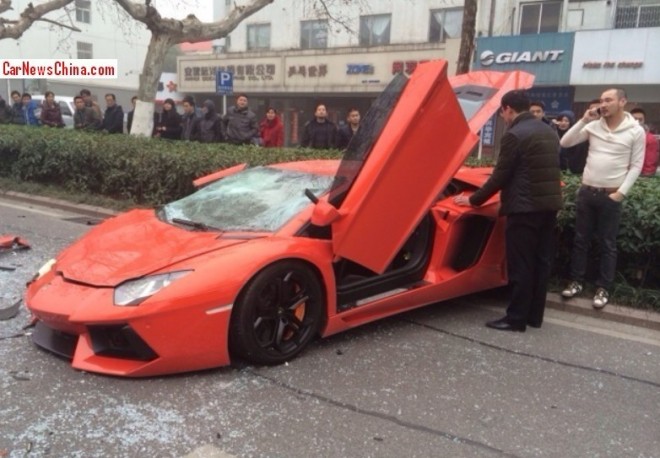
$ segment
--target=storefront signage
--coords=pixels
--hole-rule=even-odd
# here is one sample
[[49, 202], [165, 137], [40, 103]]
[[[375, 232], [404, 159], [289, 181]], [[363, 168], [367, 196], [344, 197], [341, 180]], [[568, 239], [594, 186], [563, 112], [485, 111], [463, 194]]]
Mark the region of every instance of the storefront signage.
[[626, 68], [637, 69], [643, 67], [643, 62], [639, 61], [623, 61], [619, 62], [608, 61], [604, 62], [584, 62], [582, 67], [586, 69], [614, 68]]
[[425, 60], [420, 60], [394, 61], [392, 64], [392, 74], [403, 73], [410, 75], [414, 72], [418, 64], [430, 61], [427, 59]]
[[288, 76], [289, 78], [296, 75], [304, 77], [312, 77], [310, 78], [325, 77], [328, 72], [328, 66], [324, 64], [319, 65], [301, 65], [297, 66], [291, 65], [288, 68]]
[[234, 81], [264, 81], [273, 80], [276, 70], [276, 66], [272, 64], [248, 64], [246, 65], [207, 66], [198, 66], [192, 65], [184, 67], [184, 81], [210, 81], [215, 82], [217, 71], [224, 71], [234, 74]]
[[[660, 27], [645, 27], [630, 29], [595, 30], [576, 32], [570, 81], [570, 85], [581, 86], [628, 86], [655, 85], [660, 84], [660, 59], [658, 59], [657, 45], [660, 41]], [[650, 88], [651, 93], [655, 92]]]
[[352, 75], [361, 74], [370, 75], [374, 74], [375, 70], [373, 65], [369, 64], [347, 64], [347, 68], [346, 73], [348, 75]]
[[496, 54], [493, 51], [487, 50], [480, 53], [480, 61], [483, 66], [489, 66], [493, 64], [517, 64], [525, 62], [558, 62], [564, 53], [564, 50], [531, 51], [513, 52], [504, 52]]
[[477, 60], [474, 64], [475, 69], [505, 70], [514, 69], [529, 72], [535, 75], [535, 85], [555, 85], [568, 84], [570, 77], [571, 65], [573, 53], [574, 32], [568, 33], [547, 33], [536, 35], [526, 35], [491, 37], [481, 37], [477, 39]]

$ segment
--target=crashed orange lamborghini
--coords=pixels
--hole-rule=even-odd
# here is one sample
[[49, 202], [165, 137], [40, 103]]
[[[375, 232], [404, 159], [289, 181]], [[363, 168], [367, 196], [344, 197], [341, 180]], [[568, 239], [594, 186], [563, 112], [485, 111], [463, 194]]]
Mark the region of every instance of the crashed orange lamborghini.
[[237, 166], [199, 180], [195, 193], [154, 210], [133, 210], [103, 222], [42, 267], [27, 288], [26, 303], [36, 324], [32, 336], [34, 344], [71, 359], [73, 368], [112, 375], [136, 377], [183, 372], [226, 365], [236, 358], [257, 364], [279, 364], [296, 357], [315, 337], [331, 335], [381, 318], [443, 300], [507, 283], [504, 249], [504, 219], [498, 216], [498, 196], [479, 208], [457, 207], [451, 197], [458, 193], [470, 194], [486, 181], [491, 170], [460, 168], [478, 141], [478, 131], [498, 109], [501, 96], [509, 90], [531, 87], [534, 76], [520, 72], [477, 72], [448, 78], [445, 60], [420, 64], [410, 78], [399, 74], [373, 104], [340, 161], [305, 161], [250, 168]]

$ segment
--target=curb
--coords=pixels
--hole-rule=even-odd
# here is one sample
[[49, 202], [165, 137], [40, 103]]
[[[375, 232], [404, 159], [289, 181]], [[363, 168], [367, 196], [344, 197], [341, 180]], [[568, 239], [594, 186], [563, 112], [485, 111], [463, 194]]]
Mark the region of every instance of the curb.
[[[592, 307], [591, 300], [586, 298], [573, 298], [565, 301], [559, 293], [547, 293], [546, 307], [581, 315], [623, 323], [654, 330], [660, 331], [660, 313], [648, 310], [641, 310], [609, 303], [604, 309], [597, 310]], [[68, 201], [10, 191], [0, 191], [0, 196], [9, 198], [26, 203], [48, 207], [102, 219], [116, 216], [119, 212], [100, 207], [74, 203]]]
[[548, 293], [546, 301], [547, 307], [576, 314], [623, 323], [654, 330], [660, 331], [660, 313], [648, 310], [644, 310], [612, 304], [608, 304], [604, 309], [597, 310], [592, 307], [592, 300], [585, 298], [574, 298], [567, 300], [563, 299], [561, 295], [557, 293]]
[[39, 196], [12, 191], [0, 191], [0, 196], [25, 203], [37, 205], [77, 213], [83, 215], [101, 219], [116, 216], [119, 212], [100, 207], [83, 204], [75, 203], [63, 200]]

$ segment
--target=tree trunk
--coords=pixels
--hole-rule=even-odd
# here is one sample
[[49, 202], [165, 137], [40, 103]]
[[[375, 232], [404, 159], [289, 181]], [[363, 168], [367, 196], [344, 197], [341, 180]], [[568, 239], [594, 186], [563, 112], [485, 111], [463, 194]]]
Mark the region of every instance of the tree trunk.
[[462, 26], [461, 41], [457, 66], [456, 74], [461, 74], [469, 72], [474, 48], [477, 7], [477, 0], [465, 0], [464, 5], [463, 19]]
[[152, 32], [151, 39], [145, 59], [143, 70], [140, 76], [140, 84], [138, 92], [138, 99], [135, 110], [131, 132], [132, 135], [138, 135], [151, 136], [153, 129], [154, 101], [158, 90], [158, 85], [162, 71], [163, 65], [167, 52], [172, 45], [177, 41], [169, 35], [156, 32]]

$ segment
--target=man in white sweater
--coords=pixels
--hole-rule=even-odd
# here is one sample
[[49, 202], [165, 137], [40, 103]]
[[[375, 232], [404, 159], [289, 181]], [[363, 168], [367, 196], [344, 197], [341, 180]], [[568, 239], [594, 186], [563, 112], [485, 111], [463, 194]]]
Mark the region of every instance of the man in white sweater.
[[645, 134], [643, 129], [630, 114], [623, 110], [627, 102], [625, 91], [614, 88], [601, 93], [599, 113], [595, 110], [587, 110], [584, 115], [561, 139], [560, 145], [567, 148], [584, 141], [589, 140], [589, 151], [577, 199], [575, 235], [571, 261], [571, 281], [562, 294], [567, 299], [581, 293], [587, 267], [589, 243], [593, 235], [597, 237], [600, 247], [600, 266], [596, 283], [597, 290], [593, 300], [593, 308], [602, 309], [609, 300], [608, 290], [613, 282], [616, 266], [616, 241], [621, 213], [622, 202], [640, 174], [644, 158]]

